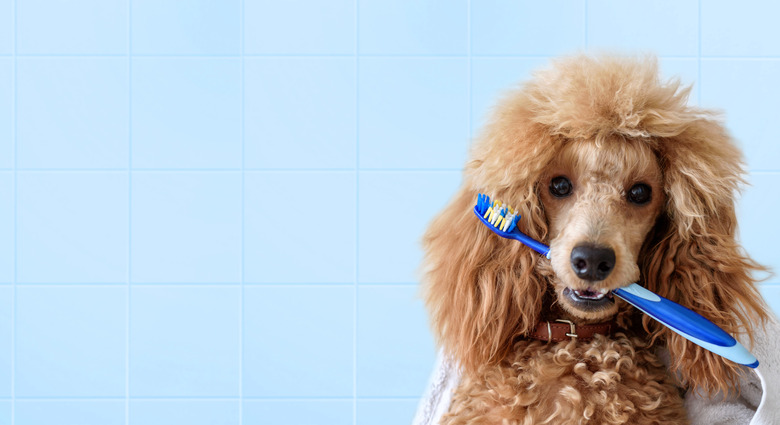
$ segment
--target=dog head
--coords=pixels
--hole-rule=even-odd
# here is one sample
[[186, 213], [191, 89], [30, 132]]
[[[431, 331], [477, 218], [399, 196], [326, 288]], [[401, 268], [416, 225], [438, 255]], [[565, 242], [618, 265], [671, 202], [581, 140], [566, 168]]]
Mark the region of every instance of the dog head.
[[[536, 73], [531, 81], [508, 94], [499, 104], [474, 146], [464, 172], [463, 184], [453, 200], [431, 224], [425, 236], [425, 296], [437, 338], [467, 372], [501, 360], [511, 351], [513, 341], [534, 329], [539, 320], [557, 310], [580, 322], [603, 320], [632, 308], [608, 295], [610, 290], [636, 282], [656, 293], [692, 309], [733, 334], [748, 333], [767, 316], [751, 272], [762, 268], [745, 255], [734, 239], [736, 224], [734, 197], [743, 178], [741, 155], [722, 125], [708, 111], [686, 104], [690, 89], [681, 87], [678, 81], [660, 82], [655, 60], [580, 56], [556, 61], [551, 68]], [[672, 367], [683, 380], [709, 391], [724, 390], [735, 381], [740, 367], [687, 341], [645, 315], [640, 320], [648, 339], [660, 342], [671, 354]], [[531, 237], [551, 245], [550, 262], [518, 242], [497, 237], [470, 213], [479, 192], [517, 206], [522, 217], [517, 226]]]

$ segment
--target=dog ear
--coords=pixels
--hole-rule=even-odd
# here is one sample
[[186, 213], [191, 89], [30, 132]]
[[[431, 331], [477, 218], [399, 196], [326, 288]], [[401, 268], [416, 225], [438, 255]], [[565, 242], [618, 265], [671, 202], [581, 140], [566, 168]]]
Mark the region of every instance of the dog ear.
[[[724, 129], [717, 121], [700, 116], [676, 136], [660, 141], [660, 160], [663, 169], [666, 199], [666, 213], [659, 217], [652, 238], [644, 247], [642, 269], [644, 282], [650, 290], [690, 308], [713, 322], [732, 335], [747, 334], [752, 342], [754, 328], [767, 319], [766, 306], [757, 288], [753, 272], [764, 269], [746, 255], [735, 239], [736, 226], [735, 197], [739, 185], [743, 183], [741, 155]], [[663, 340], [671, 355], [671, 369], [676, 371], [685, 383], [711, 394], [737, 387], [737, 379], [742, 367], [692, 343], [644, 315], [643, 324], [653, 337]]]
[[[425, 297], [434, 329], [439, 341], [448, 353], [454, 356], [465, 370], [475, 372], [482, 366], [494, 364], [510, 352], [514, 337], [528, 333], [537, 323], [547, 285], [534, 269], [541, 256], [516, 241], [500, 238], [489, 229], [472, 213], [478, 192], [462, 187], [453, 200], [431, 224], [423, 239], [426, 254], [425, 263]], [[524, 217], [518, 225], [525, 230], [522, 224]]]
[[425, 253], [424, 268], [424, 294], [434, 331], [440, 343], [449, 354], [454, 356], [464, 370], [476, 372], [481, 366], [495, 364], [507, 355], [516, 336], [526, 334], [536, 326], [548, 286], [536, 266], [544, 258], [516, 241], [502, 238], [492, 232], [472, 213], [479, 192], [519, 208], [521, 218], [517, 225], [520, 230], [543, 242], [547, 232], [547, 224], [536, 188], [538, 178], [555, 151], [554, 142], [543, 127], [535, 125], [529, 120], [532, 115], [522, 92], [506, 97], [471, 150], [471, 160], [466, 166], [463, 185], [450, 203], [430, 225], [423, 239]]

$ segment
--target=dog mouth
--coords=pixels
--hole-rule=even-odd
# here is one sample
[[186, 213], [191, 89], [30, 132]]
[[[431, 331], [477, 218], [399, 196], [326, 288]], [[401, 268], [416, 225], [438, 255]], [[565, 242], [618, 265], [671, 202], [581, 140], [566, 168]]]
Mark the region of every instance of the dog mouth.
[[590, 288], [580, 289], [573, 289], [568, 287], [563, 290], [563, 296], [575, 307], [583, 311], [592, 312], [601, 311], [614, 305], [614, 297], [611, 290]]

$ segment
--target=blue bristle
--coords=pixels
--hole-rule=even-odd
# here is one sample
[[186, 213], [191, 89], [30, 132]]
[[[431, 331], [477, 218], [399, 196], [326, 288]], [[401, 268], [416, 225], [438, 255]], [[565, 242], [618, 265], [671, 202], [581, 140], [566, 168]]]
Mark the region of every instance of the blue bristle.
[[484, 194], [478, 194], [478, 204], [477, 202], [478, 210], [479, 212], [484, 215], [487, 210], [490, 206], [491, 205], [490, 201], [490, 197]]

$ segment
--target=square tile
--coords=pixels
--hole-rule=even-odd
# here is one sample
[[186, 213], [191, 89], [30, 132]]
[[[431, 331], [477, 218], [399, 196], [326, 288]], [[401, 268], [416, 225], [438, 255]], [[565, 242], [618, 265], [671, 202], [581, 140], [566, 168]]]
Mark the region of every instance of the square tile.
[[14, 77], [13, 70], [14, 64], [12, 58], [0, 58], [0, 169], [12, 169], [14, 166], [14, 131], [13, 127], [15, 114], [14, 109]]
[[727, 60], [703, 59], [701, 65], [701, 103], [705, 106], [725, 111], [725, 123], [741, 146], [751, 170], [780, 170], [777, 159], [780, 158], [780, 146], [775, 135], [775, 123], [780, 106], [780, 84], [777, 84], [777, 78], [780, 73], [780, 60]]
[[777, 42], [780, 37], [780, 29], [777, 25], [777, 17], [780, 13], [780, 4], [776, 2], [770, 2], [759, 0], [750, 0], [738, 2], [723, 0], [709, 0], [701, 2], [701, 32], [702, 54], [708, 56], [775, 56], [780, 55], [780, 46]]
[[69, 425], [125, 425], [125, 400], [69, 400], [65, 401], [55, 400], [38, 401], [34, 400], [16, 400], [15, 425], [37, 425], [46, 424]]
[[356, 425], [386, 425], [409, 424], [413, 421], [419, 400], [415, 399], [404, 400], [392, 399], [378, 399], [374, 400], [358, 400], [357, 405], [357, 420]]
[[169, 172], [134, 172], [132, 186], [131, 278], [133, 282], [160, 283], [234, 283], [240, 281], [241, 259], [241, 173]]
[[525, 81], [529, 80], [533, 71], [545, 67], [550, 61], [546, 58], [514, 58], [510, 57], [498, 58], [474, 57], [471, 63], [471, 109], [472, 137], [479, 134], [481, 129], [486, 123], [489, 115], [500, 99], [511, 90], [517, 88]]
[[239, 59], [229, 58], [134, 58], [132, 78], [132, 162], [134, 168], [228, 168], [241, 169], [241, 64]]
[[418, 281], [418, 272], [422, 256], [420, 241], [429, 223], [453, 195], [461, 180], [460, 172], [362, 172], [359, 181], [359, 233], [358, 278], [360, 283], [409, 283]]
[[359, 159], [361, 168], [460, 168], [465, 161], [468, 142], [469, 109], [468, 86], [468, 64], [466, 58], [388, 58], [371, 57], [360, 59], [359, 86]]
[[0, 54], [5, 54], [9, 55], [13, 53], [14, 49], [14, 0], [0, 0]]
[[281, 169], [304, 168], [354, 168], [356, 163], [356, 82], [354, 58], [314, 57], [303, 58], [247, 58], [245, 66], [245, 165], [249, 168]]
[[15, 258], [14, 234], [15, 230], [14, 195], [14, 177], [12, 172], [0, 172], [0, 284], [9, 284], [14, 282]]
[[589, 0], [587, 4], [587, 27], [588, 47], [597, 50], [621, 49], [628, 52], [649, 51], [659, 55], [692, 56], [698, 55], [698, 0], [660, 0], [649, 2], [630, 2], [610, 0]]
[[126, 349], [126, 319], [127, 289], [119, 287], [93, 286], [39, 286], [31, 287], [17, 286], [15, 387], [17, 397], [121, 397], [125, 395]]
[[239, 346], [241, 289], [236, 287], [154, 286], [136, 286], [131, 289], [130, 340], [130, 397], [237, 397], [239, 393]]
[[572, 1], [562, 0], [540, 1], [528, 0], [510, 1], [492, 1], [488, 2], [476, 1], [471, 3], [471, 35], [472, 55], [557, 55], [576, 52], [584, 46], [584, 26], [585, 0]]
[[106, 57], [49, 57], [45, 58], [18, 58], [18, 165], [22, 168], [126, 168], [128, 161], [128, 79], [127, 59]]
[[780, 238], [780, 222], [771, 218], [770, 211], [778, 211], [780, 207], [780, 198], [766, 194], [773, 193], [780, 183], [780, 172], [771, 173], [752, 173], [749, 177], [750, 186], [746, 187], [739, 202], [737, 211], [738, 215], [738, 233], [742, 244], [751, 257], [761, 264], [769, 267], [774, 275], [766, 282], [773, 283], [780, 283], [780, 258], [776, 253], [777, 242]]
[[19, 172], [17, 186], [18, 211], [17, 216], [17, 249], [18, 283], [123, 283], [127, 281], [128, 209], [128, 177], [126, 173], [116, 172]]
[[381, 286], [361, 286], [358, 291], [357, 348], [357, 393], [359, 397], [420, 397], [426, 387], [435, 359], [434, 341], [430, 332], [426, 313], [419, 295], [418, 287], [411, 285], [394, 286], [385, 285]]
[[268, 0], [246, 0], [244, 7], [245, 54], [304, 55], [308, 54], [329, 55], [346, 55], [353, 54], [355, 50], [355, 0], [332, 0], [326, 2], [315, 0], [278, 1]]
[[266, 172], [246, 174], [245, 189], [245, 281], [255, 283], [342, 283], [354, 281], [356, 216], [355, 207], [355, 174], [351, 172]]
[[130, 400], [129, 425], [167, 425], [176, 424], [199, 425], [236, 425], [240, 424], [239, 415], [239, 401], [215, 400]]
[[126, 0], [73, 0], [69, 1], [47, 0], [26, 0], [17, 2], [17, 52], [23, 54], [110, 54], [119, 55], [127, 53], [128, 18], [128, 6]]
[[776, 316], [780, 316], [780, 285], [774, 284], [763, 284], [760, 288], [763, 296], [767, 303], [770, 307]]
[[[353, 376], [354, 288], [350, 286], [328, 287], [296, 286], [262, 286], [245, 288], [244, 311], [244, 352], [243, 374], [244, 395], [251, 397], [351, 397], [353, 393]], [[316, 347], [316, 361], [312, 361], [312, 347]]]
[[[13, 288], [9, 286], [0, 287], [0, 397], [11, 397], [12, 393], [12, 374], [13, 332], [13, 315], [14, 297]], [[3, 423], [2, 413], [0, 413], [0, 423]]]
[[133, 54], [148, 55], [236, 55], [240, 53], [241, 5], [240, 0], [132, 0], [132, 46]]
[[243, 425], [311, 425], [315, 424], [340, 425], [353, 425], [353, 400], [322, 400], [312, 399], [310, 400], [285, 400], [263, 401], [258, 400], [244, 401]]
[[362, 0], [359, 5], [359, 50], [361, 54], [396, 55], [463, 55], [467, 54], [468, 20], [468, 6], [466, 0], [429, 0], [425, 1], [401, 0], [390, 2], [379, 0]]

